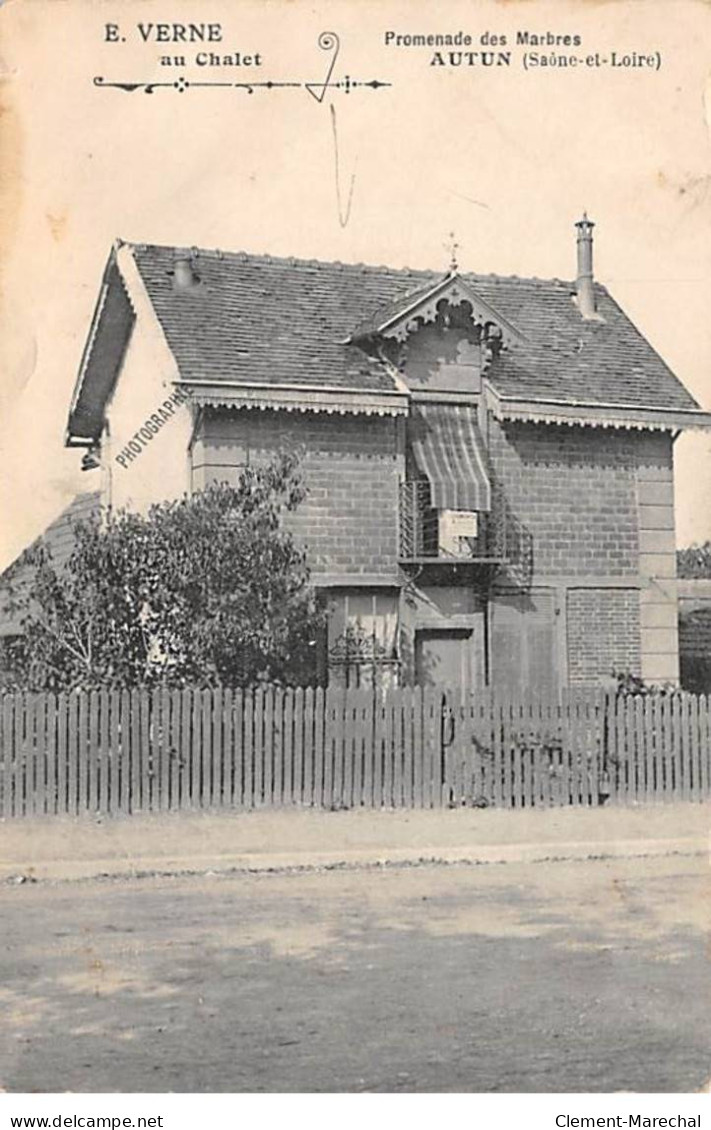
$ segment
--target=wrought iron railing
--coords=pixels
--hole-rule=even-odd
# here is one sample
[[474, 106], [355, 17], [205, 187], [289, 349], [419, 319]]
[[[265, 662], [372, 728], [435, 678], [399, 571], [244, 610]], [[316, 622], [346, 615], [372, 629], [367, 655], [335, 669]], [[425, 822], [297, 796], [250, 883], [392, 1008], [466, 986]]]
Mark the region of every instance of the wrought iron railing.
[[329, 685], [341, 685], [353, 688], [358, 687], [385, 687], [398, 685], [401, 662], [396, 653], [396, 643], [389, 648], [376, 636], [375, 632], [369, 633], [357, 626], [349, 625], [344, 632], [333, 643], [328, 652], [329, 678]]
[[530, 577], [532, 565], [532, 546], [530, 533], [512, 513], [501, 490], [492, 487], [492, 506], [489, 512], [479, 514], [477, 536], [461, 539], [461, 552], [457, 555], [445, 553], [440, 547], [438, 511], [431, 506], [430, 484], [425, 480], [411, 480], [400, 483], [399, 557], [401, 561], [478, 562], [485, 564], [505, 566], [515, 579], [524, 584]]
[[437, 557], [439, 553], [439, 525], [438, 512], [431, 507], [430, 483], [424, 479], [419, 481], [404, 481], [400, 483], [399, 536], [399, 556], [401, 560], [415, 560], [422, 557]]

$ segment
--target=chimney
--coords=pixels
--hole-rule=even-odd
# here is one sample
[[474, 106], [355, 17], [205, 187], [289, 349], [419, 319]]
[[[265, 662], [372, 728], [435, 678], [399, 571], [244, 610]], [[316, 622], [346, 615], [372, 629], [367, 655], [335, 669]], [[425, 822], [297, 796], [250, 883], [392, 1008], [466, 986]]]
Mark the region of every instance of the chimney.
[[595, 295], [593, 281], [593, 237], [592, 232], [595, 225], [584, 212], [582, 219], [576, 223], [577, 233], [577, 268], [576, 289], [578, 309], [582, 317], [589, 320], [597, 318]]
[[179, 252], [175, 255], [173, 275], [173, 286], [174, 290], [181, 291], [191, 290], [199, 284], [199, 280], [194, 270], [192, 254], [187, 252]]

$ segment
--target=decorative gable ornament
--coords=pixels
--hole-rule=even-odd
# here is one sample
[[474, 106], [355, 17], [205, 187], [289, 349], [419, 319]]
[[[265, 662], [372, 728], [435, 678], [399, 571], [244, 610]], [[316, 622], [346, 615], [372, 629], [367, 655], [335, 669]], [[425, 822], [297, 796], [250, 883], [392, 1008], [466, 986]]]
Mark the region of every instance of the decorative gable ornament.
[[466, 317], [458, 319], [460, 327], [465, 319], [477, 332], [478, 344], [481, 349], [481, 367], [484, 372], [493, 358], [514, 343], [523, 340], [521, 333], [504, 317], [477, 294], [457, 272], [451, 272], [433, 286], [412, 296], [412, 301], [402, 300], [380, 311], [369, 322], [356, 330], [350, 340], [355, 342], [376, 338], [394, 341], [404, 346], [410, 337], [426, 326], [439, 323], [448, 328], [453, 310], [463, 313]]
[[415, 307], [407, 310], [389, 324], [384, 325], [380, 331], [383, 337], [391, 337], [403, 343], [410, 333], [414, 332], [424, 324], [435, 322], [443, 303], [456, 308], [467, 302], [471, 309], [470, 318], [473, 325], [480, 327], [484, 330], [496, 330], [502, 347], [507, 347], [521, 337], [520, 333], [504, 318], [470, 288], [457, 275], [448, 277], [444, 284], [440, 283], [429, 295], [419, 299]]

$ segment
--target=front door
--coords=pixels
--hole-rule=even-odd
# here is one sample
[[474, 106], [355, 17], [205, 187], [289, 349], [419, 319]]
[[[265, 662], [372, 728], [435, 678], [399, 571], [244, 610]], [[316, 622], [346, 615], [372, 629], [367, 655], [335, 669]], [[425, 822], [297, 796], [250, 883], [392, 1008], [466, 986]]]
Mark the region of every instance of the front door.
[[476, 681], [474, 677], [475, 660], [473, 642], [473, 630], [464, 628], [440, 629], [418, 629], [415, 638], [415, 654], [416, 680], [419, 686], [439, 687], [451, 690], [471, 690]]

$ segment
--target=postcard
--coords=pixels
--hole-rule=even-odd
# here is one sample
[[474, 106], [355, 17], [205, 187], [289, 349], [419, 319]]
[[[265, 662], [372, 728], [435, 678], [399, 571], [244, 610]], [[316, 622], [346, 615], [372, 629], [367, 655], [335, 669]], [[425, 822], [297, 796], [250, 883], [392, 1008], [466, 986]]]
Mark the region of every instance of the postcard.
[[[711, 787], [711, 76], [711, 8], [702, 0], [92, 0], [5, 0], [0, 9], [0, 739], [4, 1035], [0, 1087], [13, 1094], [339, 1092], [617, 1094], [594, 1113], [626, 1125], [693, 1125], [709, 1070], [707, 810]], [[545, 1125], [580, 1126], [581, 1105], [554, 1111]], [[660, 1093], [654, 1116], [634, 1095]]]

